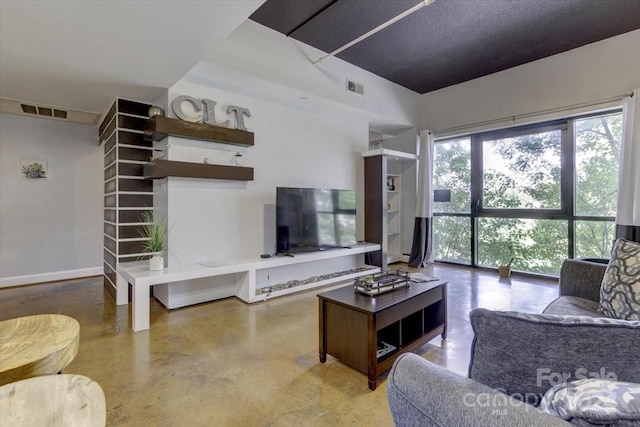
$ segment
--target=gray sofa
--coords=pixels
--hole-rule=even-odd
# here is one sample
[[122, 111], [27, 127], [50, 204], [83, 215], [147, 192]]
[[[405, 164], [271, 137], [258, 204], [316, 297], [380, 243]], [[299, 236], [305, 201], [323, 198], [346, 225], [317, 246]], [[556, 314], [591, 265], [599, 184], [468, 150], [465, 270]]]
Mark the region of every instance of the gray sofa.
[[560, 296], [545, 309], [544, 314], [533, 315], [476, 309], [470, 313], [470, 320], [475, 333], [468, 379], [431, 363], [414, 354], [404, 354], [396, 360], [387, 380], [388, 400], [396, 426], [568, 426], [568, 422], [542, 412], [535, 408], [546, 390], [565, 379], [571, 380], [596, 375], [615, 375], [617, 380], [640, 383], [640, 323], [613, 319], [591, 320], [602, 316], [598, 311], [599, 287], [607, 265], [577, 260], [565, 260], [560, 275]]

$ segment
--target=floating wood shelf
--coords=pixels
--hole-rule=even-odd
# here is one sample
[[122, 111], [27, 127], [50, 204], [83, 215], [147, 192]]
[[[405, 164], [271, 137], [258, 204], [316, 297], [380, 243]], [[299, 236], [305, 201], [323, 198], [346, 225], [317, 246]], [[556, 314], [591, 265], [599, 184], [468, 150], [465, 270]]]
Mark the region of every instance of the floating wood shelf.
[[253, 181], [254, 177], [254, 172], [253, 168], [210, 164], [163, 160], [155, 160], [144, 164], [144, 177], [147, 179], [158, 179], [168, 177], [179, 177], [246, 181]]
[[206, 124], [186, 122], [181, 120], [158, 116], [154, 116], [147, 121], [144, 132], [145, 140], [158, 141], [170, 135], [175, 136], [233, 145], [250, 146], [254, 146], [254, 134], [251, 132]]

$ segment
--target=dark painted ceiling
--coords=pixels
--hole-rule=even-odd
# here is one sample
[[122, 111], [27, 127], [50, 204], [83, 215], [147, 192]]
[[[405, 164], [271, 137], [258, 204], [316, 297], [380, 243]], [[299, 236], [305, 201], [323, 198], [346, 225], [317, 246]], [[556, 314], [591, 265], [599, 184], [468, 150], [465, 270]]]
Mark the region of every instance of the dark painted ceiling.
[[[341, 59], [419, 93], [425, 93], [503, 70], [640, 28], [640, 0], [436, 0], [434, 2], [342, 52], [335, 56]], [[267, 0], [250, 18], [259, 23], [328, 53], [344, 45], [417, 4], [420, 0]], [[640, 48], [628, 54], [638, 56]]]

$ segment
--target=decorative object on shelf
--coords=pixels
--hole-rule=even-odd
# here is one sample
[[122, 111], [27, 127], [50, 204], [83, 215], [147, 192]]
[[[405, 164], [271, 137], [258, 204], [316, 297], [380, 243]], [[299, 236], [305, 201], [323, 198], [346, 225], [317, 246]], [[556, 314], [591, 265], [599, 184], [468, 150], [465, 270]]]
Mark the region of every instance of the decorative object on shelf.
[[[202, 123], [215, 126], [226, 127], [230, 127], [230, 120], [228, 119], [223, 122], [217, 122], [215, 118], [215, 107], [218, 102], [204, 98], [201, 101], [191, 96], [183, 95], [177, 97], [172, 101], [171, 105], [175, 115], [181, 120], [193, 123]], [[247, 131], [244, 121], [244, 117], [251, 117], [250, 111], [246, 108], [233, 105], [229, 105], [226, 110], [226, 114], [233, 114], [235, 129]], [[191, 111], [186, 111], [184, 107], [185, 101], [192, 106]]]
[[[171, 104], [174, 114], [181, 120], [194, 123], [203, 122], [203, 108], [201, 102], [192, 97], [188, 96], [178, 96], [173, 100]], [[183, 108], [183, 102], [188, 102], [192, 105], [194, 112], [192, 113], [185, 112]]]
[[369, 150], [377, 150], [383, 148], [381, 139], [377, 141], [370, 141], [369, 144]]
[[153, 271], [164, 270], [164, 260], [162, 253], [167, 242], [168, 234], [166, 223], [164, 219], [154, 214], [153, 211], [146, 211], [141, 216], [141, 220], [144, 224], [140, 231], [140, 235], [148, 240], [143, 242], [143, 250], [153, 255], [149, 260], [149, 270]]
[[410, 286], [411, 279], [408, 272], [397, 270], [389, 270], [391, 271], [378, 273], [372, 275], [356, 278], [354, 282], [354, 289], [356, 293], [372, 296], [378, 295], [398, 289]]
[[233, 155], [232, 162], [234, 166], [241, 166], [239, 162], [241, 157], [244, 155], [239, 152], [237, 152]]
[[226, 110], [227, 114], [232, 113], [234, 114], [234, 118], [235, 128], [236, 129], [247, 131], [247, 129], [244, 124], [244, 116], [251, 117], [250, 111], [246, 108], [241, 107], [232, 105], [229, 105]]
[[153, 255], [149, 260], [149, 270], [152, 271], [162, 271], [164, 268], [164, 259], [162, 256], [158, 255]]
[[387, 187], [388, 191], [395, 191], [396, 189], [395, 182], [395, 178], [393, 177], [388, 177], [387, 180]]
[[151, 117], [160, 116], [164, 117], [165, 116], [165, 112], [161, 107], [157, 106], [151, 106], [148, 111], [148, 116]]
[[204, 107], [204, 114], [203, 123], [213, 125], [225, 127], [229, 127], [230, 122], [228, 119], [223, 122], [218, 123], [215, 119], [215, 106], [217, 102], [212, 100], [206, 99], [202, 99], [202, 103]]
[[47, 162], [42, 160], [22, 160], [20, 163], [20, 174], [23, 179], [47, 179]]

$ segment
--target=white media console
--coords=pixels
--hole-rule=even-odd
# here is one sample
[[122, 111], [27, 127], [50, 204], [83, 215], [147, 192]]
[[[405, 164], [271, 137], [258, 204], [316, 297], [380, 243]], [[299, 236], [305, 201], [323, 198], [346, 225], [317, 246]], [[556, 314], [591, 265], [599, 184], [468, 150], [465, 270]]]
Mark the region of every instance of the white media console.
[[161, 271], [149, 271], [148, 261], [140, 261], [118, 264], [118, 273], [116, 301], [118, 305], [128, 304], [128, 285], [132, 285], [132, 330], [137, 331], [149, 329], [150, 288], [153, 288], [154, 296], [169, 309], [235, 296], [248, 303], [263, 301], [269, 298], [323, 286], [378, 272], [381, 268], [364, 265], [364, 253], [380, 250], [380, 244], [361, 243], [350, 248], [337, 249], [260, 259], [259, 257], [226, 261], [216, 261], [186, 264], [168, 267]]

